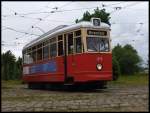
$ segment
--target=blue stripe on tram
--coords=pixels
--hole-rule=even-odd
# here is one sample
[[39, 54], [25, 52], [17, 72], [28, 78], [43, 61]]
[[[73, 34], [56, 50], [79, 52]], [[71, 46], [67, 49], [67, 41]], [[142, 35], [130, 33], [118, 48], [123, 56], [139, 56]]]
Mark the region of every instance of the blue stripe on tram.
[[51, 61], [49, 62], [44, 64], [40, 64], [33, 66], [30, 67], [30, 74], [36, 73], [41, 72], [39, 73], [44, 72], [56, 72], [57, 68], [56, 63], [55, 61]]

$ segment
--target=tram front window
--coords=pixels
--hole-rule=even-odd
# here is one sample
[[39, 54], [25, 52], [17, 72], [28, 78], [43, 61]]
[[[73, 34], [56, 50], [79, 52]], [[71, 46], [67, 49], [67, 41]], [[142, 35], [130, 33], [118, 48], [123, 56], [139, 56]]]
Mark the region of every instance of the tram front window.
[[93, 37], [87, 37], [87, 50], [90, 52], [108, 52], [109, 50], [109, 39], [107, 38]]

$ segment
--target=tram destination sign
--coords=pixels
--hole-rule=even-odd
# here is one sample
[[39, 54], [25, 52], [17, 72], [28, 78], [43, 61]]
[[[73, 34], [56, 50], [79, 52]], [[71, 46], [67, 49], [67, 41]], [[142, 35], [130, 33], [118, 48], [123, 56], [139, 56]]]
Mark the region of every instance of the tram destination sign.
[[107, 35], [107, 31], [103, 31], [91, 30], [87, 30], [87, 34], [90, 35], [105, 36]]

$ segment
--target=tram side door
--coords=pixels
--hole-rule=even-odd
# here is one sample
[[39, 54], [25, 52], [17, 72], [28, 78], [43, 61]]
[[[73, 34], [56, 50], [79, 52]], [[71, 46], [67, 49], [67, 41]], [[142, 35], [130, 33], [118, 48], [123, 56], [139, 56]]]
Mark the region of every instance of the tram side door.
[[64, 73], [65, 83], [73, 83], [74, 79], [73, 78], [73, 70], [72, 66], [73, 52], [73, 33], [68, 33], [70, 34], [65, 34], [64, 37]]

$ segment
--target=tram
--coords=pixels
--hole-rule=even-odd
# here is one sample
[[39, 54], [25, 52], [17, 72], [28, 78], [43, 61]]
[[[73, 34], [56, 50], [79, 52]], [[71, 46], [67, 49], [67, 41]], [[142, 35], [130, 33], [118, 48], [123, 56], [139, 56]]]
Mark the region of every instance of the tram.
[[42, 35], [24, 46], [22, 51], [23, 59], [23, 74], [22, 78], [24, 82], [28, 84], [29, 88], [45, 87], [49, 87], [53, 84], [58, 85], [56, 84], [67, 85], [72, 85], [85, 84], [89, 87], [90, 84], [94, 88], [100, 87], [106, 85], [107, 81], [112, 81], [112, 52], [111, 47], [110, 30], [110, 26], [105, 23], [101, 22], [101, 18], [92, 18], [90, 22], [86, 21], [81, 22], [70, 26], [66, 25], [62, 25], [55, 28]]

